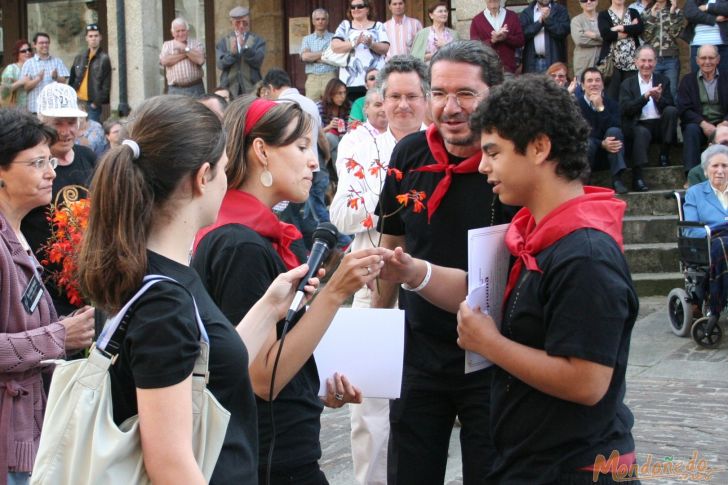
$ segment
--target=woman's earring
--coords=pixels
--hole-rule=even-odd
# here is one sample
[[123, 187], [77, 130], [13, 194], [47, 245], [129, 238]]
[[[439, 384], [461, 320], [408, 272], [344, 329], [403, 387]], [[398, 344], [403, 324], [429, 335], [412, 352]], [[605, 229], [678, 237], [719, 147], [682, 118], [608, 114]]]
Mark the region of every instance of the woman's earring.
[[260, 183], [265, 187], [271, 187], [273, 183], [273, 178], [272, 173], [268, 170], [266, 165], [263, 172], [260, 175]]

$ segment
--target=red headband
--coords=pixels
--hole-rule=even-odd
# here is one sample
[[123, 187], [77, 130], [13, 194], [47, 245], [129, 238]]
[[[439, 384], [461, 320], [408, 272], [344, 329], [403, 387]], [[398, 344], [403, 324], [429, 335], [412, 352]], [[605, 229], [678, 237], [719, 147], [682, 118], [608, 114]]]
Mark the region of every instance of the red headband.
[[244, 130], [244, 136], [248, 136], [254, 127], [263, 116], [271, 109], [278, 104], [274, 102], [263, 98], [258, 98], [252, 102], [246, 116], [246, 120]]

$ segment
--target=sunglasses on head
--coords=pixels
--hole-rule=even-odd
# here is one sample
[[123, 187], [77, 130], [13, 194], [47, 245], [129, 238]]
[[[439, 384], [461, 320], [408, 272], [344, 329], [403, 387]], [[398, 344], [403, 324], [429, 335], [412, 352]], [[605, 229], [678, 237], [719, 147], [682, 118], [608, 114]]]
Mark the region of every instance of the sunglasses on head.
[[368, 8], [368, 5], [364, 4], [354, 4], [350, 6], [351, 10], [358, 10]]

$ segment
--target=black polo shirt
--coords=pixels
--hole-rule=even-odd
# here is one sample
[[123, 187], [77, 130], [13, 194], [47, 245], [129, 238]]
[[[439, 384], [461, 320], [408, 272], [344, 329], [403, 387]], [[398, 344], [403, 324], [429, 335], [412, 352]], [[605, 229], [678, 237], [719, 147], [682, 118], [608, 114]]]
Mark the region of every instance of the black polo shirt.
[[[424, 259], [434, 264], [467, 270], [467, 230], [508, 222], [512, 214], [499, 202], [485, 176], [479, 173], [454, 174], [449, 189], [429, 223], [427, 209], [416, 213], [411, 202], [402, 211], [395, 197], [410, 190], [425, 191], [427, 202], [445, 173], [411, 172], [415, 168], [436, 163], [427, 144], [425, 131], [421, 131], [410, 135], [399, 141], [393, 151], [388, 167], [400, 170], [404, 175], [400, 182], [393, 174], [387, 176], [377, 208], [379, 231], [385, 234], [405, 237], [406, 251], [415, 257]], [[462, 376], [464, 372], [464, 351], [457, 346], [456, 316], [431, 304], [416, 293], [400, 290], [398, 303], [406, 312], [405, 366], [426, 373], [444, 377], [457, 375]], [[450, 164], [457, 164], [465, 159], [450, 156]]]

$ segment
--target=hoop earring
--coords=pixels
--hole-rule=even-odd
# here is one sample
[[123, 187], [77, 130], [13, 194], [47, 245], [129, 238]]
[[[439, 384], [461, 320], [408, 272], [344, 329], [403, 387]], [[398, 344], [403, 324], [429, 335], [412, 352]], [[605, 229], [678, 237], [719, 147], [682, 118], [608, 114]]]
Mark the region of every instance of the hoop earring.
[[262, 173], [261, 173], [259, 178], [262, 185], [267, 188], [271, 187], [273, 183], [273, 178], [272, 174], [269, 170], [268, 172], [267, 165]]

